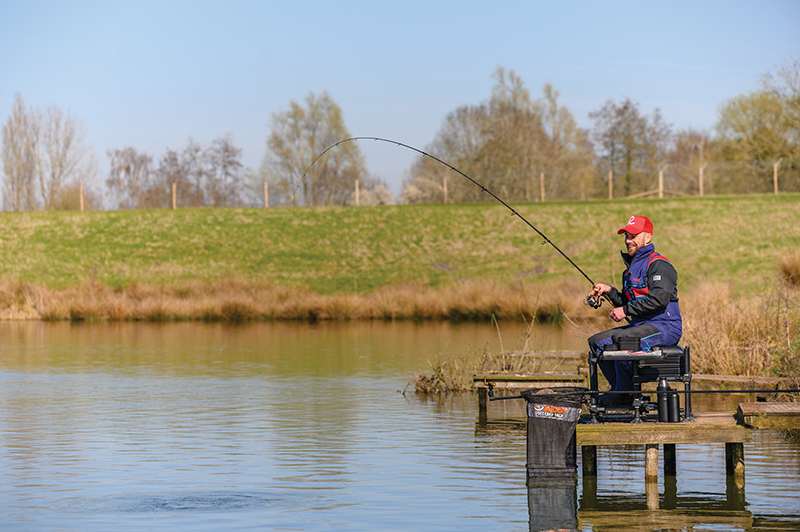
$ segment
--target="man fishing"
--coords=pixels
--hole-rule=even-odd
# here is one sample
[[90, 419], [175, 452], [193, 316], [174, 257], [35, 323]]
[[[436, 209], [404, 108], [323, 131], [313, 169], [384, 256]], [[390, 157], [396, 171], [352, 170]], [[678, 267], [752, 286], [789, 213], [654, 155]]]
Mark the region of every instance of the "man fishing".
[[[588, 341], [591, 350], [598, 354], [609, 344], [617, 344], [620, 337], [640, 338], [641, 350], [648, 351], [653, 347], [676, 345], [682, 334], [682, 324], [677, 295], [677, 272], [673, 265], [664, 257], [657, 253], [651, 241], [653, 234], [653, 224], [647, 217], [635, 215], [630, 217], [625, 227], [619, 229], [618, 234], [623, 234], [627, 251], [620, 252], [627, 267], [622, 276], [622, 290], [600, 283], [595, 284], [588, 297], [596, 298], [604, 295], [616, 307], [609, 313], [612, 320], [619, 322], [627, 318], [631, 322], [624, 326], [600, 332], [590, 337]], [[625, 391], [633, 389], [631, 361], [604, 361], [597, 363], [613, 391]], [[632, 404], [633, 394], [603, 394], [597, 403], [604, 406], [626, 406]]]

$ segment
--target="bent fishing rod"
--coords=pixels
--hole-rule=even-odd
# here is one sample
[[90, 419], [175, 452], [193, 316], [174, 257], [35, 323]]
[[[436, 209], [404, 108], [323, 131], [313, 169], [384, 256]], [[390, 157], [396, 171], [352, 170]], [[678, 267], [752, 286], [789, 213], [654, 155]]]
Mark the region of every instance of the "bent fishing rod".
[[[408, 149], [437, 162], [467, 179], [504, 206], [545, 240], [541, 244], [549, 244], [594, 286], [596, 285], [589, 276], [569, 257], [545, 235], [516, 210], [486, 187], [459, 169], [443, 160], [429, 153], [404, 143], [380, 137], [356, 136], [341, 140], [329, 146], [314, 159], [303, 174], [295, 190], [295, 193], [300, 185], [316, 162], [331, 150], [344, 143], [362, 140], [369, 140], [388, 143]], [[599, 297], [587, 297], [586, 302], [594, 308], [599, 308], [601, 303]]]

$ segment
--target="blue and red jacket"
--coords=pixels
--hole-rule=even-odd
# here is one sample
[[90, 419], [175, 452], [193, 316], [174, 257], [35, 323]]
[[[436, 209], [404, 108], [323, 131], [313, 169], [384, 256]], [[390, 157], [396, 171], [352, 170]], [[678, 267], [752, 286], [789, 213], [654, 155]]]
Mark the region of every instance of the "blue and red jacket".
[[633, 258], [623, 251], [622, 257], [627, 267], [622, 276], [623, 288], [621, 292], [613, 288], [609, 294], [611, 301], [616, 306], [623, 306], [626, 314], [631, 318], [631, 325], [650, 323], [663, 333], [663, 337], [659, 339], [658, 345], [675, 345], [682, 335], [682, 320], [679, 308], [677, 293], [677, 272], [674, 267], [667, 259], [656, 252], [652, 243], [638, 250]]

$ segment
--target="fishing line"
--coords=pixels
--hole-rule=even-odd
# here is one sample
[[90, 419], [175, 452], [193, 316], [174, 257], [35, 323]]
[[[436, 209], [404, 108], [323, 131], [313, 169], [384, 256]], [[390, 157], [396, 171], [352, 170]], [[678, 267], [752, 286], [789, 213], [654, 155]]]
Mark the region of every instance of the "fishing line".
[[[480, 183], [462, 171], [441, 159], [424, 151], [409, 145], [389, 139], [378, 137], [358, 136], [344, 139], [337, 142], [328, 147], [313, 160], [301, 177], [290, 198], [290, 202], [293, 200], [301, 184], [310, 170], [318, 160], [331, 150], [344, 143], [353, 141], [364, 140], [370, 140], [388, 143], [411, 150], [425, 157], [427, 157], [443, 165], [467, 179], [471, 182], [511, 211], [512, 215], [516, 216], [531, 228], [543, 239], [542, 245], [549, 244], [560, 254], [579, 272], [594, 286], [595, 284], [588, 275], [545, 235], [511, 206]], [[596, 308], [599, 308], [599, 301]], [[594, 304], [588, 303], [594, 307]]]

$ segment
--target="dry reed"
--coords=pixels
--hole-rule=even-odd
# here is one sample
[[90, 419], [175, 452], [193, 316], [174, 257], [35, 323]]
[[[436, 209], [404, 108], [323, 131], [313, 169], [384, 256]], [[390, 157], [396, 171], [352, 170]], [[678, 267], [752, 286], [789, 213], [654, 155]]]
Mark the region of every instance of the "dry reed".
[[[692, 373], [753, 376], [777, 376], [786, 379], [785, 388], [800, 389], [800, 288], [787, 282], [758, 296], [746, 298], [736, 297], [728, 285], [710, 284], [700, 287], [681, 299], [684, 333], [680, 344], [692, 346]], [[468, 377], [474, 374], [495, 371], [536, 373], [542, 357], [514, 357], [503, 351], [490, 354], [487, 349], [479, 355], [472, 353], [451, 361], [438, 358], [430, 364], [431, 373], [417, 372], [417, 390], [426, 393], [463, 390], [470, 385]], [[568, 319], [572, 325], [590, 335], [586, 316], [581, 319]], [[798, 400], [797, 395], [786, 394], [782, 400]]]
[[779, 272], [782, 279], [786, 284], [796, 287], [800, 287], [800, 253], [796, 253], [796, 254], [783, 257], [779, 262]]
[[691, 345], [693, 370], [698, 373], [707, 373], [750, 376], [773, 375], [790, 378], [800, 375], [800, 351], [797, 336], [800, 329], [800, 293], [792, 287], [782, 286], [771, 292], [748, 299], [736, 299], [728, 287], [723, 285], [705, 285], [683, 300], [684, 332], [682, 343]]
[[580, 301], [582, 291], [578, 286], [566, 284], [536, 287], [529, 285], [502, 285], [494, 283], [467, 282], [434, 290], [423, 285], [403, 285], [380, 289], [371, 294], [360, 296], [346, 294], [327, 296], [315, 294], [301, 288], [290, 288], [267, 282], [228, 279], [212, 283], [190, 282], [172, 286], [151, 286], [133, 283], [125, 287], [110, 288], [91, 281], [81, 285], [60, 290], [24, 283], [0, 283], [0, 318], [87, 321], [151, 321], [156, 322], [193, 320], [230, 322], [276, 320], [301, 320], [305, 321], [370, 319], [383, 320], [431, 320], [486, 321], [492, 319], [529, 320], [558, 322], [565, 311], [581, 314], [582, 310], [574, 301]]
[[[86, 321], [207, 321], [236, 322], [278, 320], [300, 320], [304, 321], [369, 319], [376, 320], [516, 320], [524, 322], [543, 321], [558, 323], [567, 315], [572, 323], [597, 319], [597, 313], [581, 304], [585, 291], [580, 284], [539, 285], [466, 282], [435, 289], [421, 285], [403, 285], [385, 288], [364, 296], [346, 295], [322, 296], [300, 288], [291, 288], [267, 282], [227, 279], [216, 282], [189, 282], [173, 286], [132, 284], [121, 288], [112, 288], [90, 281], [79, 286], [58, 290], [25, 282], [0, 282], [0, 319], [15, 320], [28, 319]], [[775, 375], [795, 380], [794, 387], [800, 386], [800, 287], [796, 282], [800, 259], [789, 257], [779, 265], [779, 276], [784, 282], [758, 296], [736, 297], [727, 285], [704, 285], [682, 296], [681, 303], [684, 320], [684, 336], [681, 343], [692, 347], [693, 372], [752, 376]], [[448, 388], [438, 381], [462, 382], [465, 375], [489, 369], [489, 364], [507, 369], [521, 361], [504, 359], [505, 355], [490, 356], [484, 353], [470, 355], [459, 361], [433, 361], [434, 378], [428, 386], [432, 389]]]

